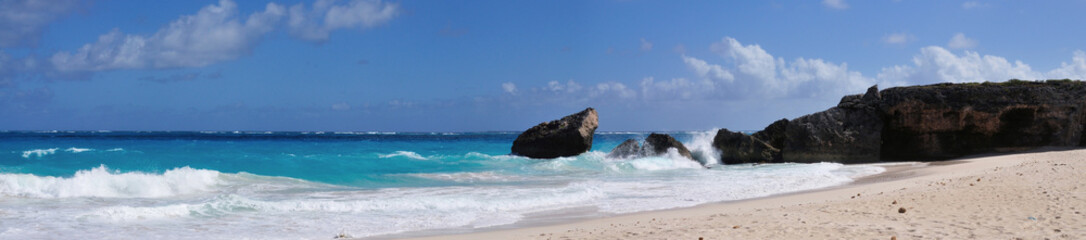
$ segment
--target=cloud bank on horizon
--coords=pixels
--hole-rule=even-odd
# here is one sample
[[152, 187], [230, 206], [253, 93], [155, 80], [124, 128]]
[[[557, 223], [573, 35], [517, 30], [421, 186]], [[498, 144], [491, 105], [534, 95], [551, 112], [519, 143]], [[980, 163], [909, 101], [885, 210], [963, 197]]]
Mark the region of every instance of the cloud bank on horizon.
[[[691, 37], [673, 33], [691, 30], [680, 26], [708, 22], [695, 12], [687, 22], [641, 23], [644, 29], [610, 29], [630, 23], [611, 24], [601, 19], [576, 17], [553, 19], [554, 9], [538, 8], [545, 14], [503, 16], [491, 9], [461, 13], [436, 3], [419, 5], [372, 0], [315, 0], [288, 4], [272, 2], [259, 3], [219, 0], [188, 11], [178, 6], [176, 15], [120, 11], [113, 17], [109, 8], [130, 9], [126, 2], [96, 4], [77, 0], [50, 1], [0, 0], [0, 115], [12, 116], [0, 121], [8, 129], [82, 129], [199, 130], [203, 129], [460, 131], [481, 130], [511, 130], [589, 105], [630, 121], [616, 122], [611, 130], [705, 129], [714, 127], [755, 128], [775, 119], [823, 110], [843, 95], [859, 93], [873, 84], [883, 88], [918, 84], [1002, 81], [1009, 79], [1086, 79], [1086, 46], [1073, 44], [1045, 50], [1057, 66], [1038, 69], [1020, 60], [981, 52], [1014, 53], [1008, 42], [981, 37], [989, 30], [966, 26], [932, 32], [929, 25], [900, 25], [893, 29], [851, 30], [846, 27], [824, 27], [821, 34], [871, 39], [848, 52], [820, 51], [818, 46], [841, 46], [818, 35], [774, 39], [790, 21], [724, 25], [718, 30], [701, 29]], [[815, 26], [870, 17], [861, 12], [882, 7], [868, 2], [825, 0], [815, 4], [735, 6], [736, 11], [764, 10], [785, 15], [790, 12], [808, 14]], [[948, 4], [945, 11], [966, 14], [1003, 9], [998, 4], [976, 1]], [[103, 19], [121, 19], [131, 12], [135, 19], [155, 18], [160, 23], [89, 21]], [[590, 10], [598, 4], [628, 7], [636, 3], [563, 3]], [[865, 50], [893, 56], [867, 61]], [[659, 6], [637, 6], [628, 14], [636, 15]], [[891, 2], [889, 7], [908, 13], [907, 3]], [[598, 26], [572, 26], [551, 21], [587, 22]], [[668, 6], [727, 10], [733, 6], [716, 6]], [[80, 28], [104, 30], [92, 36]], [[826, 55], [803, 56], [804, 51]], [[517, 23], [504, 26], [498, 19]], [[544, 52], [540, 45], [555, 45]]]

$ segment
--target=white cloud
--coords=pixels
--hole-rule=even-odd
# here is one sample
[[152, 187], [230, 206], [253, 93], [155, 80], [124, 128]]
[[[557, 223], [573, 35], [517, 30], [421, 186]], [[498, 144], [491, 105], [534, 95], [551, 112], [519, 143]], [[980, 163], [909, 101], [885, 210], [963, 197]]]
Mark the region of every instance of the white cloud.
[[968, 38], [962, 33], [957, 33], [951, 38], [947, 44], [949, 48], [956, 49], [966, 49], [976, 47], [977, 41], [973, 39]]
[[849, 5], [844, 1], [846, 0], [822, 0], [822, 4], [830, 8], [837, 9], [845, 9], [849, 8]]
[[997, 82], [1012, 79], [1086, 79], [1086, 51], [1074, 51], [1071, 61], [1062, 63], [1060, 67], [1044, 73], [1034, 70], [1028, 65], [1020, 61], [1011, 61], [999, 56], [985, 55], [970, 51], [957, 54], [943, 47], [931, 46], [921, 48], [910, 63], [882, 68], [874, 77], [864, 76], [861, 72], [849, 70], [847, 63], [835, 63], [816, 58], [798, 58], [789, 62], [773, 56], [756, 44], [745, 45], [729, 36], [712, 45], [711, 50], [720, 56], [726, 64], [713, 64], [707, 61], [684, 55], [681, 59], [699, 79], [677, 78], [658, 80], [654, 77], [646, 77], [635, 83], [605, 82], [585, 87], [572, 80], [566, 82], [550, 81], [545, 86], [527, 91], [526, 101], [554, 103], [559, 102], [592, 103], [612, 101], [629, 104], [631, 99], [651, 102], [666, 101], [737, 99], [772, 99], [777, 98], [836, 99], [843, 95], [861, 93], [868, 87], [877, 83], [883, 88], [949, 82]]
[[920, 54], [913, 57], [913, 65], [909, 66], [902, 65], [885, 68], [878, 74], [878, 78], [885, 83], [892, 86], [902, 85], [925, 84], [945, 82], [969, 82], [1002, 81], [1013, 78], [1022, 79], [1044, 79], [1044, 75], [1035, 71], [1028, 65], [1019, 61], [1011, 62], [1002, 57], [987, 55], [981, 55], [976, 52], [967, 51], [959, 56], [941, 47], [935, 46], [921, 48]]
[[604, 83], [598, 83], [595, 88], [589, 89], [588, 96], [594, 98], [611, 97], [609, 98], [628, 99], [633, 98], [637, 96], [635, 90], [630, 89], [621, 83], [615, 82], [606, 82]]
[[729, 37], [711, 46], [712, 51], [734, 64], [738, 72], [732, 72], [735, 80], [730, 84], [718, 87], [718, 89], [727, 89], [724, 94], [741, 96], [746, 95], [760, 95], [772, 97], [802, 96], [809, 97], [828, 95], [833, 96], [851, 92], [859, 91], [873, 84], [874, 80], [862, 76], [859, 72], [849, 71], [846, 63], [837, 64], [828, 62], [821, 59], [811, 59], [799, 58], [789, 63], [781, 58], [776, 58], [768, 53], [757, 44], [745, 45]]
[[183, 16], [150, 36], [124, 34], [116, 29], [99, 37], [97, 42], [87, 44], [74, 52], [61, 52], [54, 54], [50, 60], [54, 67], [60, 71], [96, 71], [120, 69], [191, 67], [205, 66], [217, 62], [234, 59], [249, 54], [253, 46], [267, 33], [273, 30], [278, 21], [285, 13], [285, 8], [273, 3], [267, 4], [264, 11], [251, 14], [244, 21], [238, 16], [237, 5], [231, 0], [221, 0], [218, 5], [211, 5], [203, 8], [194, 15]]
[[363, 29], [374, 27], [389, 21], [400, 12], [397, 4], [385, 3], [379, 0], [350, 0], [345, 4], [339, 4], [340, 0], [316, 0], [310, 9], [301, 3], [291, 6], [287, 23], [290, 33], [294, 36], [308, 41], [323, 42], [327, 40], [331, 31], [350, 28]]
[[36, 46], [40, 38], [44, 28], [50, 23], [70, 13], [77, 8], [79, 4], [79, 0], [55, 0], [47, 1], [25, 0], [4, 0], [0, 2], [0, 47], [16, 47], [21, 46], [32, 47]]
[[714, 90], [715, 84], [710, 81], [690, 81], [684, 78], [677, 78], [666, 81], [655, 81], [654, 77], [645, 77], [640, 83], [641, 91], [642, 95], [645, 100], [673, 100], [677, 99], [686, 100], [706, 96]]
[[712, 51], [726, 58], [731, 59], [736, 61], [738, 70], [742, 73], [764, 80], [771, 81], [775, 81], [777, 72], [776, 70], [778, 64], [784, 65], [783, 59], [775, 59], [757, 44], [744, 46], [733, 38], [725, 37], [722, 41], [712, 44], [710, 48]]
[[1071, 63], [1061, 63], [1061, 67], [1048, 72], [1046, 77], [1052, 79], [1062, 79], [1066, 78], [1083, 80], [1086, 79], [1086, 53], [1081, 50], [1076, 50], [1073, 54]]
[[837, 64], [820, 59], [798, 58], [788, 63], [782, 58], [776, 58], [756, 44], [744, 45], [734, 38], [726, 37], [722, 41], [712, 44], [710, 49], [731, 65], [713, 64], [701, 59], [683, 55], [682, 60], [702, 80], [694, 81], [682, 78], [677, 78], [666, 81], [658, 81], [653, 78], [646, 78], [641, 80], [642, 94], [646, 98], [669, 98], [688, 99], [701, 97], [720, 98], [747, 98], [756, 96], [766, 98], [833, 96], [862, 90], [876, 82], [872, 79], [865, 77], [859, 72], [849, 70], [846, 63]]
[[563, 92], [570, 93], [579, 91], [581, 89], [581, 85], [572, 80], [569, 80], [564, 84], [557, 81], [550, 81], [545, 89], [552, 92]]
[[502, 89], [507, 93], [512, 94], [516, 94], [517, 89], [515, 84], [511, 82], [506, 82], [501, 84]]
[[123, 33], [117, 29], [100, 36], [98, 41], [84, 45], [74, 52], [62, 51], [53, 55], [49, 60], [57, 71], [64, 72], [97, 71], [124, 69], [199, 67], [223, 61], [232, 60], [250, 54], [254, 46], [265, 36], [282, 26], [282, 20], [289, 15], [289, 31], [303, 40], [322, 41], [326, 40], [330, 31], [346, 28], [366, 28], [378, 25], [387, 21], [396, 14], [396, 6], [378, 1], [354, 0], [344, 3], [333, 0], [318, 0], [312, 9], [306, 10], [303, 4], [291, 6], [289, 13], [286, 7], [273, 3], [267, 4], [263, 10], [246, 16], [239, 14], [237, 4], [231, 0], [220, 0], [218, 4], [206, 6], [193, 15], [183, 16], [149, 36]]
[[643, 38], [641, 38], [640, 41], [640, 50], [644, 52], [650, 51], [653, 47], [653, 44]]
[[692, 57], [682, 55], [683, 60], [691, 69], [695, 71], [699, 77], [725, 81], [727, 82], [731, 82], [734, 80], [734, 76], [730, 72], [719, 65], [712, 64], [708, 64], [706, 61]]
[[904, 44], [908, 42], [914, 38], [910, 35], [905, 33], [896, 33], [892, 34], [889, 34], [883, 37], [883, 41], [888, 44], [897, 44], [899, 45]]

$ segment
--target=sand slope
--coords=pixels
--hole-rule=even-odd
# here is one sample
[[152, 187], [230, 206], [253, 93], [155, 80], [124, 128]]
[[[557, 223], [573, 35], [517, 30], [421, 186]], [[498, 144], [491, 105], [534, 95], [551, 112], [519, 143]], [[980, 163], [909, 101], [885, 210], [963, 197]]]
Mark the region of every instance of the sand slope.
[[710, 204], [692, 208], [642, 213], [556, 225], [457, 235], [435, 236], [431, 239], [743, 239], [890, 239], [894, 236], [898, 239], [1086, 239], [1086, 149], [996, 156], [937, 163], [924, 167], [890, 171], [879, 179], [863, 181], [840, 188], [728, 203]]

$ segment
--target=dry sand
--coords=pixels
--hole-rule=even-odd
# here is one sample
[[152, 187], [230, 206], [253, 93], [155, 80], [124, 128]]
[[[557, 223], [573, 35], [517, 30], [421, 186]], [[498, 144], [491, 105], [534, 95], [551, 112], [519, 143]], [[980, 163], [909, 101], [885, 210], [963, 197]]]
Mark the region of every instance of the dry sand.
[[435, 236], [422, 239], [741, 239], [1063, 239], [1086, 239], [1086, 156], [1086, 150], [1070, 150], [983, 157], [946, 162], [936, 162], [920, 167], [889, 167], [887, 173], [842, 187], [735, 202], [709, 204], [690, 208], [640, 213], [552, 225], [454, 235]]

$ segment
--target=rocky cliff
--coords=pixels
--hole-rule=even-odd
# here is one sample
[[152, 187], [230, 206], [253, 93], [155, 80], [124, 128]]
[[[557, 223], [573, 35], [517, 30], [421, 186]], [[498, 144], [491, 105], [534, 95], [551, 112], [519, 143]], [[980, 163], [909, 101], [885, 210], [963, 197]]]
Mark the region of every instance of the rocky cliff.
[[1015, 151], [1045, 146], [1080, 146], [1084, 143], [1083, 124], [1086, 117], [1086, 82], [1059, 80], [1032, 82], [1012, 80], [1004, 83], [964, 84], [941, 84], [913, 87], [892, 88], [883, 91], [880, 112], [884, 119], [881, 158], [887, 160], [943, 159], [978, 153]]
[[[1086, 143], [1083, 124], [1086, 119], [1086, 82], [1063, 80], [1040, 81], [1036, 82], [1013, 80], [1001, 83], [940, 84], [921, 86], [889, 88], [880, 92], [876, 87], [869, 88], [866, 94], [845, 96], [837, 106], [824, 111], [789, 120], [776, 121], [765, 129], [749, 136], [724, 130], [718, 132], [713, 145], [720, 150], [725, 163], [766, 162], [831, 162], [856, 163], [884, 161], [931, 160], [952, 158], [972, 154], [1022, 150], [1046, 146], [1081, 146]], [[773, 152], [760, 146], [760, 142], [780, 151], [779, 157], [751, 157]]]

